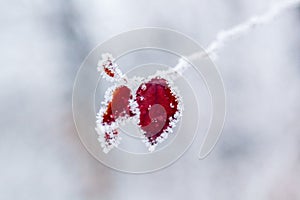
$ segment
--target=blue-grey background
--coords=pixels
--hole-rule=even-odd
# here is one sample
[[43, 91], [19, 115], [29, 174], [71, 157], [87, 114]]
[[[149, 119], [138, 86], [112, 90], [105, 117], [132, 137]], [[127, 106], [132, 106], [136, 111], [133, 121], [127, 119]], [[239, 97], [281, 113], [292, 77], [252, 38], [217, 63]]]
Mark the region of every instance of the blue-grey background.
[[300, 9], [292, 9], [283, 14], [267, 25], [256, 29], [244, 36], [231, 42], [219, 52], [219, 58], [216, 62], [223, 76], [228, 100], [228, 108], [227, 119], [222, 136], [217, 146], [207, 159], [199, 161], [189, 151], [177, 162], [169, 168], [152, 174], [132, 175], [112, 171], [99, 163], [89, 155], [80, 142], [75, 129], [72, 117], [71, 99], [73, 82], [77, 71], [84, 58], [93, 47], [114, 35], [137, 27], [156, 26], [174, 29], [187, 34], [204, 46], [208, 45], [219, 31], [242, 22], [254, 14], [263, 12], [277, 1], [271, 0], [220, 0], [134, 1], [108, 0], [39, 1], [12, 0], [0, 2], [0, 112], [1, 131], [0, 136], [0, 199], [42, 199], [46, 200], [61, 199], [81, 200], [116, 199], [144, 200], [161, 199], [255, 200], [300, 200], [300, 100]]

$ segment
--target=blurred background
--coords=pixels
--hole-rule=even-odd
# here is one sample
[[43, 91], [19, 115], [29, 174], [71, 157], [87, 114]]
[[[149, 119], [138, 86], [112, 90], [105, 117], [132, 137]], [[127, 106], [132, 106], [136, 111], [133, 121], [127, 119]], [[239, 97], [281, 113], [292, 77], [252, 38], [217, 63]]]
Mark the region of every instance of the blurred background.
[[220, 30], [225, 29], [242, 22], [254, 14], [262, 13], [277, 1], [271, 0], [218, 0], [136, 1], [106, 0], [38, 1], [12, 0], [0, 2], [0, 59], [2, 67], [0, 69], [0, 121], [1, 125], [0, 140], [0, 199], [40, 199], [49, 200], [58, 199], [67, 200], [121, 199], [140, 200], [160, 199], [253, 200], [300, 200], [300, 194], [300, 41], [300, 11], [299, 7], [284, 13], [267, 25], [258, 28], [238, 39], [232, 41], [219, 52], [219, 57], [216, 63], [224, 79], [227, 95], [227, 118], [222, 137], [214, 150], [205, 160], [199, 161], [192, 152], [200, 147], [194, 145], [181, 159], [166, 169], [150, 174], [134, 175], [117, 172], [102, 165], [91, 156], [80, 142], [73, 122], [71, 102], [72, 88], [76, 73], [85, 56], [98, 44], [121, 32], [140, 27], [153, 26], [175, 29], [193, 38], [205, 47], [212, 41]]

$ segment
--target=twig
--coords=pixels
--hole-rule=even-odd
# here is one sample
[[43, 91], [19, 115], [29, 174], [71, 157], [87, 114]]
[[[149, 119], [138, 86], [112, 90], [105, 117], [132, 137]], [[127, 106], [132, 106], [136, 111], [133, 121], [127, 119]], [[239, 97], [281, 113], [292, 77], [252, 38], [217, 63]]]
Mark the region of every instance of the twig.
[[[279, 15], [289, 9], [296, 7], [300, 5], [300, 0], [288, 0], [290, 1], [285, 1], [274, 4], [271, 8], [261, 15], [257, 15], [252, 17], [246, 21], [227, 30], [223, 30], [218, 33], [215, 40], [211, 42], [208, 46], [205, 51], [201, 52], [197, 52], [187, 57], [190, 60], [197, 59], [209, 56], [212, 60], [217, 58], [217, 52], [229, 41], [239, 37], [253, 29], [258, 26], [266, 24], [271, 21]], [[185, 63], [181, 58], [180, 60], [176, 67], [175, 66], [175, 70], [180, 74], [188, 67]]]

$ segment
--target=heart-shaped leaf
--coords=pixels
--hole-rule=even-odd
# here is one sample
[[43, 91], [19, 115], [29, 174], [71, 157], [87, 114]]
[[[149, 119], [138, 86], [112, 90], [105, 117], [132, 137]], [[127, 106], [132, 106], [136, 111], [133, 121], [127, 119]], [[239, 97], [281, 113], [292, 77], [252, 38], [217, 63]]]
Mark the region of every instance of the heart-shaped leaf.
[[168, 135], [168, 133], [172, 132], [172, 128], [174, 128], [181, 113], [179, 106], [179, 102], [178, 97], [170, 85], [168, 81], [162, 78], [154, 78], [149, 81], [143, 84], [137, 89], [136, 94], [136, 99], [140, 113], [139, 119], [140, 119], [139, 125], [143, 132], [146, 139], [146, 144], [149, 145], [149, 150], [152, 151], [154, 150], [156, 145], [166, 139]]

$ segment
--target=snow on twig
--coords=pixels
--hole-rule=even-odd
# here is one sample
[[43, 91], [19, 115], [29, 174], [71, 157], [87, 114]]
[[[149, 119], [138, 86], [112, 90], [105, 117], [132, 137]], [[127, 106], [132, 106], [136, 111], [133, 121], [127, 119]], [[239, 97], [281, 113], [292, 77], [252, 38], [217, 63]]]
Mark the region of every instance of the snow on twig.
[[[217, 58], [217, 52], [229, 41], [239, 37], [248, 32], [257, 26], [266, 24], [274, 19], [282, 13], [291, 8], [296, 7], [300, 5], [300, 0], [289, 0], [285, 1], [279, 2], [270, 7], [266, 12], [260, 15], [256, 15], [252, 17], [244, 22], [233, 27], [229, 29], [220, 31], [217, 35], [215, 40], [211, 42], [205, 50], [205, 52], [196, 52], [186, 58], [191, 60], [209, 56], [212, 60]], [[185, 63], [181, 58], [175, 69], [177, 72], [182, 73], [187, 67]]]

